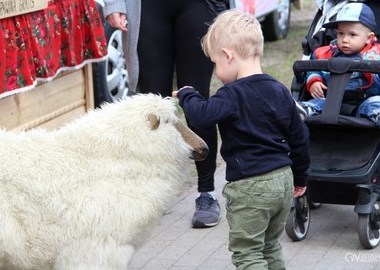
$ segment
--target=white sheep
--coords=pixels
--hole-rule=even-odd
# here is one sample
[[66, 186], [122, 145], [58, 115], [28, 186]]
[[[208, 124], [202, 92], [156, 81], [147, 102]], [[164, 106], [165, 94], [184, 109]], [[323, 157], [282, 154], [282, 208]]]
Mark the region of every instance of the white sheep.
[[207, 154], [207, 145], [177, 119], [175, 102], [171, 99], [149, 94], [129, 97], [122, 101], [105, 105], [100, 110], [95, 110], [59, 129], [51, 131], [40, 129], [23, 132], [0, 131], [0, 261], [5, 269], [11, 265], [16, 269], [39, 269], [90, 270], [127, 269], [135, 249], [141, 242], [148, 229], [163, 213], [168, 203], [179, 191], [186, 175], [183, 175], [184, 167], [189, 165], [188, 157], [192, 151], [196, 159], [203, 159]]

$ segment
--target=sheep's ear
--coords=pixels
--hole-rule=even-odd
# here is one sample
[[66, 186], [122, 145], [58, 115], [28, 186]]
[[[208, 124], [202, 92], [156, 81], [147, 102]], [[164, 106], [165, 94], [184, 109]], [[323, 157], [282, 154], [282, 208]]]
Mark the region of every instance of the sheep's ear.
[[155, 130], [159, 127], [160, 123], [160, 122], [159, 118], [155, 115], [153, 114], [149, 114], [148, 116], [148, 120], [150, 124], [151, 128], [151, 130]]

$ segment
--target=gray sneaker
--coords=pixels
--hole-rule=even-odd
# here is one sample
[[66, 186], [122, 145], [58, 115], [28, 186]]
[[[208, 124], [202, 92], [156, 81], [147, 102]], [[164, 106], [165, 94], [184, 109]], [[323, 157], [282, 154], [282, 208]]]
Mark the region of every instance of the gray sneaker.
[[200, 196], [196, 200], [196, 209], [194, 215], [192, 219], [192, 224], [193, 228], [203, 228], [212, 227], [218, 224], [220, 219], [220, 207], [218, 201], [213, 199], [211, 195], [206, 192], [201, 192]]

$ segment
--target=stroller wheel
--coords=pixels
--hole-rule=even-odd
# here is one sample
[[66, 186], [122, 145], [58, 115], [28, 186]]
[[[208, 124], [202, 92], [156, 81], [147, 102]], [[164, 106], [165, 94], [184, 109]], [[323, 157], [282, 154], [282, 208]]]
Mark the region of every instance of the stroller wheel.
[[293, 199], [295, 200], [295, 206], [291, 208], [289, 215], [286, 222], [285, 230], [289, 238], [295, 241], [299, 241], [303, 240], [306, 236], [308, 232], [310, 224], [310, 209], [308, 200], [306, 195]]
[[374, 219], [374, 217], [373, 213], [369, 214], [358, 214], [358, 234], [360, 243], [367, 249], [372, 249], [379, 245], [380, 239], [380, 230], [378, 225], [378, 221]]

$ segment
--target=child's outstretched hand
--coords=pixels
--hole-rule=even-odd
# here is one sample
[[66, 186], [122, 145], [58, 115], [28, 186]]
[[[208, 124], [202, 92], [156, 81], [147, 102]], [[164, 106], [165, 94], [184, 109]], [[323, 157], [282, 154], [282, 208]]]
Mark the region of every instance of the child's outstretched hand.
[[175, 97], [173, 98], [177, 97], [177, 95], [179, 91], [177, 89], [176, 91], [172, 91], [172, 97]]
[[180, 91], [185, 88], [191, 87], [192, 89], [192, 86], [185, 86], [181, 87], [179, 90], [173, 91], [172, 92], [172, 97], [177, 97], [179, 91]]
[[323, 98], [325, 97], [324, 92], [325, 91], [327, 90], [327, 86], [322, 83], [322, 82], [317, 81], [313, 83], [310, 88], [310, 93], [313, 98]]
[[306, 185], [305, 187], [295, 186], [294, 189], [293, 196], [294, 198], [302, 196], [305, 193], [306, 189]]

